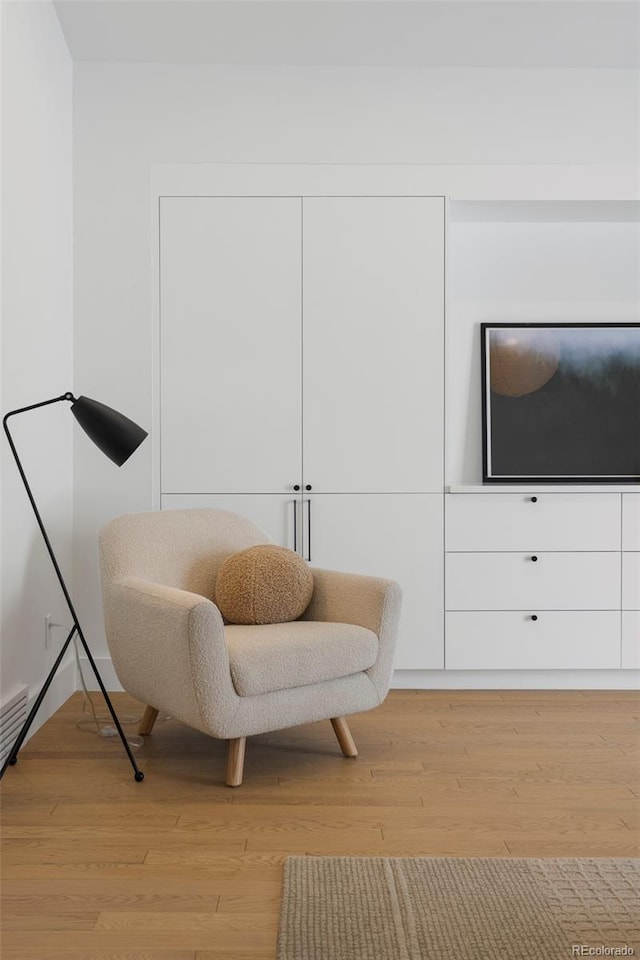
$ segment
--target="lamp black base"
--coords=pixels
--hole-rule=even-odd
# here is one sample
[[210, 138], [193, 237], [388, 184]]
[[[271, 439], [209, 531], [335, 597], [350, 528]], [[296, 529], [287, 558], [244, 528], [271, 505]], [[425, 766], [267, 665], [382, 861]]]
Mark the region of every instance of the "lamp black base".
[[53, 666], [40, 691], [37, 698], [0, 770], [0, 780], [8, 767], [17, 764], [18, 754], [63, 658], [75, 633], [77, 633], [94, 673], [124, 748], [134, 771], [134, 779], [140, 783], [144, 778], [144, 773], [140, 771], [114, 709], [78, 622], [76, 620]]

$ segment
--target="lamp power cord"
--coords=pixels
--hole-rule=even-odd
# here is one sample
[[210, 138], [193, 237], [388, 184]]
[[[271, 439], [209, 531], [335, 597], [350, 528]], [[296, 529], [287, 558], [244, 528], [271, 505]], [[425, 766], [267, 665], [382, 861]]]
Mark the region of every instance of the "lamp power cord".
[[[98, 715], [93, 700], [87, 686], [83, 672], [77, 639], [74, 635], [73, 641], [76, 663], [83, 692], [83, 713], [89, 712], [91, 716], [79, 719], [75, 722], [78, 728], [104, 738], [116, 737], [118, 733], [111, 716]], [[132, 748], [142, 748], [145, 740], [137, 734], [131, 734], [125, 731], [127, 741]], [[123, 729], [127, 726], [140, 724], [141, 716], [123, 715], [118, 718]]]

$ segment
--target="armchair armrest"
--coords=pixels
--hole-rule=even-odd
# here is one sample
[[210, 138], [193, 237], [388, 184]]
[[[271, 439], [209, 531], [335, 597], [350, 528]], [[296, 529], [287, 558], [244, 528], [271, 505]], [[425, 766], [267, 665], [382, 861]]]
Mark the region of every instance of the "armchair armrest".
[[320, 569], [311, 568], [314, 580], [313, 597], [304, 615], [305, 620], [348, 623], [365, 627], [379, 635], [384, 628], [391, 625], [388, 621], [399, 611], [401, 592], [399, 585], [393, 581], [379, 578]]
[[117, 674], [124, 688], [135, 697], [152, 706], [168, 711], [177, 718], [205, 732], [217, 735], [218, 719], [236, 707], [237, 696], [232, 686], [222, 616], [214, 603], [203, 596], [134, 577], [128, 577], [110, 582], [105, 592], [105, 621], [108, 642]]
[[394, 651], [400, 616], [402, 595], [400, 586], [394, 581], [373, 577], [312, 568], [314, 583], [312, 600], [303, 617], [306, 620], [348, 623], [368, 628], [377, 635], [379, 642], [379, 653], [377, 661], [367, 672], [377, 690], [381, 701], [386, 695], [390, 682]]

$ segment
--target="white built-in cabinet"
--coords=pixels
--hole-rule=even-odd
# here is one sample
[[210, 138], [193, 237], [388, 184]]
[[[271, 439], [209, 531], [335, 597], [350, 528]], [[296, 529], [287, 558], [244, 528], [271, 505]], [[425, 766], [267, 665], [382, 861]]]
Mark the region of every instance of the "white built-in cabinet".
[[[450, 199], [448, 223], [448, 287], [446, 333], [447, 493], [445, 497], [445, 662], [446, 671], [512, 671], [510, 682], [567, 685], [568, 676], [540, 673], [548, 671], [608, 671], [640, 667], [640, 490], [636, 484], [480, 484], [482, 455], [481, 323], [635, 322], [638, 318], [637, 287], [638, 211], [635, 203], [579, 199], [539, 201], [503, 197], [492, 199]], [[501, 676], [492, 674], [475, 682], [501, 682]], [[519, 671], [536, 671], [534, 679], [523, 678]], [[609, 682], [613, 676], [595, 678], [594, 684]]]
[[490, 670], [616, 669], [638, 667], [640, 644], [640, 495], [609, 491], [584, 493], [521, 489], [517, 492], [487, 492], [486, 488], [478, 492], [455, 492], [447, 497], [445, 573], [446, 585], [446, 665], [447, 669]]
[[398, 196], [350, 197], [164, 197], [160, 207], [160, 488], [162, 509], [210, 506], [232, 509], [252, 518], [277, 542], [297, 550], [315, 566], [395, 578], [403, 587], [403, 610], [395, 667], [403, 669], [441, 669], [444, 665], [443, 618], [443, 477], [444, 199]]

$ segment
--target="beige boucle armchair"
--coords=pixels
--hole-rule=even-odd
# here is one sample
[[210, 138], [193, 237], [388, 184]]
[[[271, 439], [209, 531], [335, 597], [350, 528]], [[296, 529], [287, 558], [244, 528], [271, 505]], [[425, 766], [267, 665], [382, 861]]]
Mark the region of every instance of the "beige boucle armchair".
[[265, 533], [248, 520], [232, 512], [210, 509], [164, 511], [125, 515], [106, 524], [100, 535], [100, 556], [106, 635], [116, 672], [125, 690], [147, 705], [139, 732], [150, 734], [159, 710], [209, 735], [229, 741], [227, 785], [238, 786], [242, 781], [246, 736], [330, 718], [344, 756], [355, 757], [358, 753], [343, 715], [371, 709], [383, 701], [388, 691], [401, 602], [400, 586], [389, 580], [313, 569], [314, 593], [302, 620], [261, 626], [226, 625], [213, 598], [217, 571], [228, 556], [253, 545], [271, 542]]

